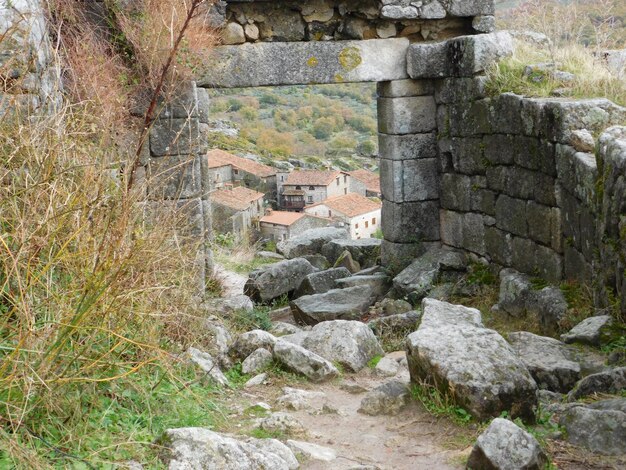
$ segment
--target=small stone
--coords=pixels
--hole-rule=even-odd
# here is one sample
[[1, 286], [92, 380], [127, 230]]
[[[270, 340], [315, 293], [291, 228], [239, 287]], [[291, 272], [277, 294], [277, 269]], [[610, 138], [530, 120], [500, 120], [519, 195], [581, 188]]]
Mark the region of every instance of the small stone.
[[289, 440], [286, 443], [289, 448], [296, 454], [300, 454], [308, 459], [329, 462], [334, 460], [337, 458], [337, 454], [333, 449], [315, 444], [301, 441]]
[[302, 347], [279, 338], [274, 347], [274, 357], [286, 367], [294, 372], [302, 374], [313, 381], [319, 382], [332, 379], [340, 374], [337, 368], [324, 358]]
[[368, 389], [354, 382], [343, 382], [340, 386], [341, 390], [343, 390], [351, 394], [359, 394], [364, 393], [368, 391]]
[[381, 25], [380, 25], [376, 28], [377, 34], [379, 38], [384, 39], [394, 37], [397, 33], [396, 25], [393, 23], [389, 23]]
[[595, 346], [602, 344], [604, 338], [613, 323], [612, 317], [608, 315], [601, 315], [587, 318], [574, 327], [567, 333], [561, 335], [561, 340], [566, 343], [578, 343], [587, 344]]
[[267, 373], [262, 373], [255, 376], [249, 380], [244, 384], [244, 388], [249, 388], [261, 385], [265, 382], [268, 376]]
[[496, 24], [495, 17], [490, 15], [485, 16], [477, 16], [473, 18], [472, 22], [472, 26], [475, 31], [485, 33], [490, 33], [496, 30]]
[[394, 377], [398, 373], [400, 366], [397, 360], [393, 357], [385, 356], [378, 362], [374, 369], [375, 374], [380, 376], [387, 377]]
[[279, 413], [274, 413], [268, 417], [261, 420], [258, 426], [265, 431], [283, 433], [292, 435], [295, 434], [304, 434], [306, 431], [303, 424], [296, 418], [286, 413], [278, 412]]
[[220, 385], [228, 385], [228, 380], [221, 371], [217, 363], [210, 354], [204, 352], [192, 347], [190, 347], [188, 351], [191, 361], [200, 367], [211, 378]]
[[425, 19], [441, 19], [446, 17], [446, 11], [442, 5], [436, 0], [435, 0], [420, 8], [419, 17]]
[[410, 398], [410, 392], [408, 384], [395, 380], [379, 386], [367, 393], [361, 402], [358, 412], [372, 416], [381, 415], [397, 415], [403, 407], [407, 404]]
[[570, 137], [570, 144], [578, 151], [582, 152], [593, 153], [595, 149], [595, 140], [592, 134], [586, 129], [579, 129], [571, 132]]
[[244, 28], [245, 35], [249, 40], [254, 41], [258, 40], [259, 38], [259, 29], [257, 25], [255, 24], [247, 24]]
[[277, 404], [283, 408], [297, 411], [312, 408], [312, 401], [315, 399], [322, 399], [326, 396], [323, 392], [311, 391], [296, 389], [289, 387], [285, 387], [283, 390], [283, 395], [277, 399]]
[[244, 29], [240, 24], [234, 22], [230, 22], [225, 27], [222, 32], [222, 39], [223, 43], [229, 45], [245, 43], [246, 39]]
[[272, 323], [272, 327], [270, 331], [274, 336], [279, 337], [287, 335], [295, 334], [301, 331], [301, 329], [294, 325], [286, 322], [277, 321]]
[[259, 372], [268, 367], [272, 363], [273, 357], [272, 353], [266, 349], [262, 348], [258, 348], [245, 359], [242, 364], [242, 372], [245, 374], [253, 374]]
[[584, 397], [596, 394], [616, 394], [626, 389], [626, 367], [620, 367], [589, 375], [578, 382], [574, 389], [568, 395], [568, 401], [574, 401]]

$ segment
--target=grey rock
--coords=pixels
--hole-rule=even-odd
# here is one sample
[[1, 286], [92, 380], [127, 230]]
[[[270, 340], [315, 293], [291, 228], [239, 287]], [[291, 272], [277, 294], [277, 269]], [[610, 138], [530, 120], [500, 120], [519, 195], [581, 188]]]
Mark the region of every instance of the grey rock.
[[321, 270], [325, 270], [330, 268], [331, 264], [323, 255], [319, 254], [314, 254], [310, 255], [305, 255], [301, 257], [305, 259], [311, 263], [316, 269]]
[[312, 325], [325, 321], [341, 319], [348, 320], [360, 319], [364, 313], [366, 313], [373, 300], [370, 296], [369, 288], [364, 286], [358, 286], [344, 289], [334, 289], [322, 294], [304, 296], [294, 300], [290, 303], [294, 318], [297, 322]]
[[379, 360], [374, 369], [374, 374], [385, 377], [395, 377], [400, 369], [400, 365], [394, 356], [385, 356]]
[[286, 387], [283, 390], [283, 395], [277, 399], [277, 403], [280, 407], [296, 411], [313, 408], [312, 402], [323, 398], [326, 396], [323, 392], [303, 390]]
[[285, 336], [287, 335], [296, 334], [302, 330], [293, 324], [279, 321], [272, 323], [272, 328], [270, 329], [270, 333], [277, 337]]
[[490, 33], [496, 30], [496, 21], [494, 16], [490, 15], [483, 15], [474, 17], [472, 21], [472, 25], [473, 29], [479, 32], [486, 33]]
[[451, 391], [458, 404], [480, 419], [497, 416], [505, 409], [514, 416], [530, 421], [534, 421], [534, 408], [537, 402], [537, 385], [515, 352], [497, 332], [483, 327], [479, 310], [425, 298], [423, 302], [423, 315], [419, 329], [407, 337], [407, 356], [411, 380], [418, 383], [425, 380]]
[[407, 405], [410, 399], [410, 392], [408, 384], [395, 380], [385, 383], [368, 392], [361, 402], [358, 412], [372, 416], [381, 415], [395, 415], [399, 413], [403, 407]]
[[243, 311], [250, 312], [254, 309], [254, 305], [251, 299], [246, 295], [241, 294], [236, 296], [223, 299], [221, 303], [221, 306], [224, 312], [228, 312]]
[[351, 276], [350, 271], [344, 267], [334, 268], [323, 271], [312, 273], [306, 276], [294, 293], [294, 299], [305, 295], [321, 294], [335, 288], [335, 280], [345, 278]]
[[222, 40], [224, 44], [238, 44], [245, 43], [246, 39], [243, 27], [237, 23], [233, 22], [229, 22], [222, 31]]
[[379, 336], [385, 333], [395, 333], [405, 331], [413, 331], [416, 329], [421, 317], [421, 312], [413, 310], [405, 313], [382, 317], [372, 320], [367, 324], [377, 336]]
[[364, 323], [356, 321], [335, 320], [322, 322], [314, 326], [303, 342], [304, 347], [330, 361], [341, 365], [352, 371], [357, 372], [366, 366], [371, 359], [384, 353], [377, 339], [369, 328]]
[[269, 251], [257, 251], [256, 256], [264, 259], [277, 260], [279, 261], [284, 259], [284, 256], [278, 253], [273, 252]]
[[308, 336], [309, 332], [307, 331], [299, 331], [299, 332], [287, 335], [282, 336], [281, 339], [283, 340], [299, 346], [302, 346], [306, 337]]
[[170, 470], [215, 468], [237, 470], [248, 470], [252, 468], [263, 468], [279, 470], [294, 470], [300, 467], [292, 452], [288, 447], [276, 440], [264, 440], [250, 439], [246, 442], [203, 428], [181, 428], [166, 430], [161, 442], [167, 449], [164, 459]]
[[306, 430], [303, 424], [296, 418], [286, 413], [278, 412], [262, 419], [259, 423], [259, 427], [264, 430], [269, 432], [282, 433], [291, 435], [296, 434], [304, 434]]
[[228, 380], [222, 372], [216, 360], [209, 354], [192, 347], [189, 347], [188, 353], [191, 360], [193, 362], [197, 365], [212, 379], [218, 384], [224, 386], [228, 385]]
[[257, 302], [265, 303], [294, 291], [308, 274], [314, 272], [315, 268], [307, 261], [301, 258], [295, 258], [278, 262], [260, 270], [250, 273], [250, 277], [244, 287], [244, 293]]
[[353, 259], [352, 254], [346, 249], [339, 257], [334, 264], [334, 268], [344, 267], [352, 273], [356, 273], [360, 271], [361, 267], [359, 263]]
[[586, 129], [578, 129], [572, 131], [570, 135], [570, 143], [576, 151], [591, 153], [595, 151], [595, 140], [592, 134]]
[[435, 284], [439, 282], [443, 272], [448, 271], [461, 271], [465, 269], [465, 256], [459, 252], [441, 248], [432, 248], [414, 261], [393, 279], [393, 286], [400, 295], [404, 296], [408, 296], [410, 301], [415, 304], [427, 295]]
[[420, 8], [420, 12], [419, 17], [425, 19], [440, 19], [445, 18], [446, 12], [442, 5], [437, 0], [433, 0]]
[[575, 406], [565, 411], [558, 423], [566, 429], [566, 439], [571, 443], [604, 455], [620, 455], [624, 454], [626, 438], [626, 413], [618, 410], [611, 410], [593, 409], [582, 406]]
[[616, 368], [590, 375], [582, 379], [568, 395], [568, 401], [574, 401], [584, 397], [596, 394], [615, 394], [626, 389], [626, 366]]
[[336, 288], [343, 289], [359, 286], [364, 286], [370, 288], [370, 296], [379, 299], [383, 298], [389, 291], [391, 287], [391, 280], [385, 273], [378, 273], [373, 275], [361, 275], [342, 278], [334, 281]]
[[339, 375], [339, 371], [328, 361], [322, 357], [302, 347], [279, 338], [274, 347], [274, 358], [290, 370], [303, 375], [315, 382], [319, 382], [331, 379]]
[[272, 363], [273, 357], [272, 353], [266, 349], [262, 348], [258, 348], [245, 359], [242, 364], [242, 372], [245, 374], [255, 374], [260, 372], [266, 368]]
[[413, 306], [408, 302], [402, 299], [395, 299], [386, 298], [381, 301], [380, 304], [384, 316], [388, 316], [400, 314], [408, 312], [412, 310]]
[[549, 461], [537, 440], [530, 434], [509, 420], [496, 418], [491, 423], [487, 429], [480, 435], [471, 453], [467, 463], [467, 468], [478, 469], [509, 470], [543, 470]]
[[345, 250], [349, 251], [354, 259], [364, 268], [368, 268], [374, 266], [380, 256], [380, 248], [382, 240], [375, 238], [365, 238], [355, 240], [347, 239], [333, 240], [323, 245], [321, 252], [329, 261], [333, 265]]
[[626, 397], [619, 397], [617, 398], [613, 398], [601, 400], [585, 405], [587, 407], [592, 409], [601, 410], [613, 410], [620, 411], [626, 414]]
[[565, 344], [552, 338], [539, 336], [528, 332], [517, 332], [508, 334], [507, 339], [528, 369], [535, 380], [539, 388], [561, 393], [567, 393], [580, 378], [580, 367], [578, 363], [572, 360], [572, 352]]
[[271, 352], [277, 340], [278, 339], [271, 334], [262, 330], [252, 330], [252, 331], [240, 334], [231, 346], [228, 354], [237, 359], [242, 360], [246, 358], [255, 351], [260, 348], [266, 349]]
[[268, 377], [268, 373], [263, 373], [256, 375], [250, 379], [244, 384], [244, 388], [250, 388], [258, 386], [264, 384]]
[[427, 133], [433, 131], [436, 127], [436, 105], [433, 97], [429, 96], [420, 96], [416, 97], [378, 98], [378, 116], [379, 132], [386, 134], [392, 134], [399, 135]]
[[205, 327], [210, 339], [208, 350], [208, 352], [219, 358], [227, 354], [229, 348], [232, 342], [232, 336], [226, 327], [221, 323], [217, 317], [211, 317], [206, 320]]
[[333, 449], [315, 444], [302, 441], [291, 440], [287, 440], [287, 445], [295, 455], [301, 454], [306, 459], [328, 462], [335, 460], [337, 458], [337, 454]]
[[278, 243], [277, 248], [278, 252], [290, 259], [308, 255], [320, 254], [322, 251], [322, 246], [329, 241], [337, 239], [344, 239], [348, 238], [348, 234], [345, 229], [333, 227], [326, 227], [307, 230], [299, 235]]
[[613, 318], [608, 315], [601, 315], [587, 318], [574, 327], [567, 333], [561, 335], [561, 339], [566, 343], [579, 343], [599, 346], [607, 336], [610, 336], [610, 330], [613, 323]]

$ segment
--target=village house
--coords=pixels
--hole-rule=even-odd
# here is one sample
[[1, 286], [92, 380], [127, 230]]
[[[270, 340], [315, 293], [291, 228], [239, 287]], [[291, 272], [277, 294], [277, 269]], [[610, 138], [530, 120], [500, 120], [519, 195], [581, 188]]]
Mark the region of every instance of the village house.
[[262, 236], [266, 238], [270, 238], [276, 241], [282, 241], [298, 235], [307, 230], [315, 228], [327, 227], [332, 224], [330, 220], [326, 218], [322, 218], [300, 212], [280, 211], [268, 210], [265, 216], [260, 219], [260, 231]]
[[372, 197], [381, 198], [380, 178], [379, 175], [371, 171], [364, 169], [359, 169], [354, 171], [349, 172], [350, 178], [350, 191], [348, 192], [359, 194], [368, 197]]
[[336, 222], [342, 223], [345, 227], [349, 227], [349, 232], [352, 239], [371, 238], [379, 227], [380, 223], [382, 203], [373, 201], [361, 195], [352, 193], [346, 195], [330, 197], [322, 202], [305, 208], [305, 213], [321, 217], [325, 217]]
[[264, 213], [265, 208], [264, 201], [264, 194], [244, 187], [234, 187], [221, 189], [211, 192], [211, 201], [212, 217], [214, 230], [219, 233], [230, 233], [239, 239], [247, 235], [252, 228], [258, 229], [258, 221]]
[[207, 153], [209, 180], [209, 187], [211, 191], [213, 190], [231, 186], [243, 186], [265, 194], [266, 201], [271, 204], [277, 204], [276, 169], [249, 159], [243, 158], [218, 149], [213, 149]]
[[[335, 170], [294, 170], [286, 176], [285, 180], [278, 182], [281, 191], [280, 195], [280, 208], [292, 211], [301, 211], [307, 206], [321, 202], [330, 197], [348, 194], [350, 187], [350, 175], [346, 172]], [[286, 175], [281, 174], [281, 178]]]

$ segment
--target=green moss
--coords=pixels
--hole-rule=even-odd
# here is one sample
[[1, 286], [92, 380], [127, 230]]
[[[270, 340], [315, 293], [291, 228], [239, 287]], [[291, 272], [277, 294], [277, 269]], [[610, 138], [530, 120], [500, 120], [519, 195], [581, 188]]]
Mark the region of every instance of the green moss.
[[362, 63], [362, 59], [360, 50], [356, 47], [345, 47], [339, 54], [338, 60], [340, 64], [345, 71], [351, 71], [358, 67]]
[[312, 68], [316, 67], [317, 66], [319, 62], [317, 58], [315, 57], [310, 57], [307, 61], [307, 65]]

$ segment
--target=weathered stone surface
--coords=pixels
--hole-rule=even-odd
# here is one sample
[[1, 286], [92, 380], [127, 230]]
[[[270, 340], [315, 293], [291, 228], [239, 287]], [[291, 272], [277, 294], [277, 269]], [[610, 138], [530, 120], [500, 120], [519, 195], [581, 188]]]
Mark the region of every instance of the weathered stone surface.
[[362, 268], [368, 268], [375, 265], [380, 256], [380, 247], [383, 241], [374, 237], [354, 240], [348, 239], [336, 239], [324, 244], [320, 252], [328, 259], [331, 264], [334, 264], [344, 251], [349, 251], [353, 259], [359, 263]]
[[282, 336], [281, 338], [282, 340], [290, 342], [299, 346], [302, 346], [305, 338], [309, 335], [309, 331], [299, 331], [299, 332], [287, 335]]
[[405, 160], [425, 158], [435, 158], [437, 155], [437, 146], [436, 135], [433, 133], [394, 135], [379, 133], [379, 154], [381, 158], [392, 160]]
[[219, 385], [228, 385], [228, 380], [221, 371], [218, 364], [211, 355], [192, 347], [190, 347], [188, 351], [189, 356], [192, 362], [199, 366], [204, 372]]
[[393, 202], [412, 202], [432, 200], [439, 198], [439, 182], [438, 163], [437, 159], [427, 159], [407, 160], [401, 161], [384, 159], [380, 158], [380, 177], [382, 194], [384, 199]]
[[441, 238], [442, 242], [451, 247], [462, 248], [480, 255], [486, 255], [485, 240], [485, 230], [488, 220], [483, 214], [469, 212], [463, 213], [445, 210], [440, 210], [440, 220]]
[[294, 298], [297, 298], [306, 295], [318, 294], [323, 293], [335, 288], [335, 280], [345, 278], [351, 276], [350, 271], [344, 267], [340, 267], [318, 272], [312, 273], [306, 276], [294, 293]]
[[435, 89], [434, 82], [430, 80], [405, 80], [400, 80], [377, 83], [377, 91], [379, 96], [389, 98], [415, 96], [432, 95]]
[[496, 30], [496, 21], [494, 16], [490, 15], [482, 15], [474, 17], [472, 21], [472, 25], [473, 29], [479, 32], [486, 33], [490, 33]]
[[383, 240], [381, 247], [381, 262], [391, 273], [398, 273], [409, 265], [414, 259], [425, 251], [425, 247], [423, 243], [407, 242], [403, 243], [399, 242], [394, 242], [387, 240]]
[[277, 248], [278, 252], [282, 254], [287, 258], [295, 258], [307, 255], [313, 255], [322, 253], [322, 246], [333, 240], [338, 240], [347, 239], [349, 235], [345, 229], [333, 227], [325, 227], [308, 230], [299, 235], [282, 242], [278, 243]]
[[381, 219], [382, 228], [386, 241], [397, 243], [415, 243], [427, 241], [437, 241], [440, 239], [439, 210], [439, 202], [435, 200], [431, 201], [415, 202], [395, 203], [384, 200]]
[[357, 372], [366, 366], [369, 360], [384, 353], [377, 339], [369, 328], [363, 322], [353, 321], [337, 320], [333, 321], [325, 321], [314, 326], [303, 342], [303, 347], [334, 363], [338, 363], [352, 371]]
[[244, 292], [254, 300], [262, 303], [266, 303], [283, 295], [288, 294], [296, 289], [307, 275], [312, 273], [315, 269], [310, 263], [302, 258], [296, 258], [278, 262], [260, 270], [250, 273], [250, 277], [244, 287]]
[[596, 394], [615, 394], [626, 389], [626, 367], [620, 367], [590, 375], [582, 379], [568, 395], [568, 400], [573, 401]]
[[245, 374], [255, 374], [262, 371], [266, 368], [272, 363], [273, 357], [271, 352], [263, 348], [259, 348], [252, 353], [243, 361], [241, 370]]
[[567, 440], [572, 443], [598, 453], [608, 455], [620, 455], [624, 454], [626, 438], [626, 413], [618, 410], [611, 410], [593, 409], [583, 406], [577, 406], [566, 410], [558, 423], [566, 429]]
[[442, 248], [433, 248], [418, 258], [393, 279], [393, 285], [397, 292], [402, 296], [408, 296], [410, 301], [414, 304], [424, 298], [437, 282], [439, 282], [441, 276], [444, 271], [464, 271], [466, 262], [465, 257], [462, 253], [455, 251]]
[[407, 312], [378, 318], [370, 321], [367, 324], [377, 336], [390, 332], [400, 332], [415, 329], [421, 317], [421, 313], [417, 311], [413, 310]]
[[378, 98], [378, 116], [379, 132], [386, 134], [391, 134], [398, 135], [427, 133], [433, 131], [436, 127], [436, 105], [433, 96], [421, 96], [417, 97]]
[[256, 375], [250, 379], [244, 384], [244, 388], [250, 388], [258, 386], [263, 385], [267, 379], [268, 375], [267, 373], [262, 373]]
[[312, 325], [325, 321], [338, 319], [349, 320], [360, 319], [363, 314], [367, 311], [373, 300], [370, 295], [369, 288], [364, 286], [358, 286], [345, 289], [334, 289], [322, 294], [317, 294], [300, 297], [290, 303], [295, 320], [301, 323]]
[[337, 458], [337, 454], [333, 449], [315, 444], [301, 441], [291, 440], [287, 440], [287, 445], [295, 454], [299, 454], [307, 459], [328, 462], [335, 460]]
[[539, 388], [562, 393], [567, 393], [580, 378], [580, 365], [572, 359], [573, 353], [565, 344], [553, 338], [538, 336], [528, 332], [517, 332], [508, 334], [507, 339], [535, 380]]
[[479, 436], [467, 462], [467, 467], [473, 469], [516, 470], [541, 470], [545, 468], [548, 460], [540, 445], [534, 437], [511, 421], [497, 417], [491, 423], [487, 429]]
[[280, 412], [276, 413], [273, 413], [269, 416], [261, 420], [259, 424], [260, 428], [268, 432], [274, 433], [293, 434], [305, 434], [305, 427], [298, 419], [286, 413]]
[[536, 395], [537, 386], [524, 365], [513, 350], [497, 332], [487, 329], [482, 325], [480, 311], [426, 298], [423, 302], [423, 315], [419, 329], [407, 337], [407, 357], [412, 381], [418, 382], [426, 380], [447, 391], [452, 391], [456, 401], [478, 419], [496, 416], [506, 409], [513, 416], [532, 421], [537, 400]]
[[577, 343], [588, 344], [598, 346], [611, 336], [611, 327], [613, 323], [613, 318], [608, 315], [600, 315], [587, 318], [574, 327], [567, 333], [561, 335], [561, 339], [566, 343]]
[[412, 310], [413, 306], [408, 302], [402, 299], [398, 299], [384, 298], [380, 303], [380, 307], [382, 308], [382, 312], [383, 316], [388, 316], [400, 314], [408, 312]]
[[302, 330], [293, 324], [280, 321], [276, 321], [272, 322], [272, 326], [270, 330], [269, 329], [270, 333], [277, 337], [294, 334], [299, 332]]
[[321, 41], [280, 43], [249, 43], [238, 46], [222, 46], [215, 48], [213, 57], [202, 70], [197, 78], [198, 86], [223, 88], [264, 86], [269, 85], [291, 85], [319, 83], [365, 82], [375, 82], [404, 79], [408, 78], [406, 68], [406, 52], [410, 41], [405, 38], [349, 41], [332, 42]]
[[358, 272], [362, 269], [358, 261], [354, 260], [350, 251], [346, 250], [341, 253], [341, 254], [337, 260], [334, 264], [334, 267], [337, 268], [343, 267], [349, 270], [353, 274]]
[[284, 340], [280, 338], [274, 346], [274, 358], [290, 370], [303, 375], [315, 382], [319, 382], [331, 379], [339, 375], [339, 371], [328, 361], [322, 357], [302, 347]]
[[397, 415], [408, 402], [410, 398], [410, 391], [407, 384], [396, 380], [385, 383], [368, 392], [361, 402], [358, 412], [372, 416], [381, 415]]
[[289, 387], [283, 387], [283, 395], [277, 399], [278, 405], [286, 409], [295, 410], [313, 409], [313, 402], [318, 401], [318, 402], [326, 396], [323, 392], [297, 389]]
[[[222, 40], [224, 44], [232, 45], [235, 44], [243, 44], [246, 40], [246, 36], [244, 32], [244, 28], [237, 23], [233, 22], [229, 22], [222, 31]], [[258, 28], [257, 33], [258, 35]]]
[[260, 348], [266, 349], [271, 352], [277, 339], [271, 334], [262, 330], [254, 330], [242, 334], [240, 334], [230, 348], [229, 353], [232, 356], [238, 359], [242, 360], [246, 358], [255, 351]]
[[162, 439], [163, 444], [167, 449], [164, 459], [170, 470], [178, 470], [194, 468], [201, 469], [219, 468], [237, 470], [248, 470], [252, 468], [263, 468], [281, 470], [293, 470], [299, 468], [299, 464], [292, 451], [278, 440], [249, 439], [245, 442], [204, 428], [179, 428], [167, 430]]
[[[385, 377], [394, 377], [398, 372], [400, 368], [399, 363], [394, 356], [387, 355], [379, 360], [374, 369], [374, 374]], [[404, 352], [401, 353], [404, 354]]]
[[371, 275], [361, 275], [348, 277], [336, 280], [335, 283], [336, 288], [342, 289], [359, 286], [364, 286], [369, 288], [370, 292], [370, 297], [377, 299], [383, 298], [389, 291], [391, 287], [391, 279], [384, 273], [378, 273]]

